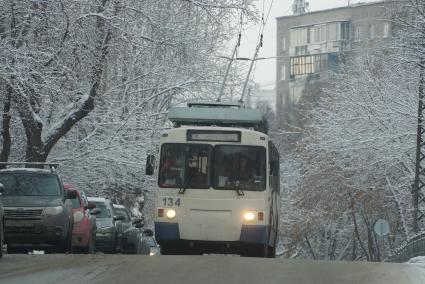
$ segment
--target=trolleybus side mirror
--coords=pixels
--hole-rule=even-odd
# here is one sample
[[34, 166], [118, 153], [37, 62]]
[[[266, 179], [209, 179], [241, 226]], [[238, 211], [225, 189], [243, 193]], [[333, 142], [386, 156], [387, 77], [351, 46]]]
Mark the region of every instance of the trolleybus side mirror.
[[4, 192], [5, 188], [3, 184], [1, 182], [0, 185], [0, 194], [1, 196]]
[[154, 173], [154, 163], [155, 159], [154, 155], [148, 155], [146, 161], [145, 174], [148, 175], [153, 175]]

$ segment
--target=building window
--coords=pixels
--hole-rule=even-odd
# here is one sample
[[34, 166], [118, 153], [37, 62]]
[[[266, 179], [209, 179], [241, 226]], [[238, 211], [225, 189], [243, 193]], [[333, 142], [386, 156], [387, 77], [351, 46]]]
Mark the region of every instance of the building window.
[[299, 46], [295, 47], [295, 55], [303, 55], [307, 54], [307, 45], [303, 45], [305, 46]]
[[339, 40], [341, 32], [340, 33], [341, 25], [339, 22], [334, 22], [332, 23], [327, 24], [327, 41], [332, 41]]
[[344, 40], [348, 40], [349, 38], [349, 26], [350, 28], [349, 22], [343, 22], [341, 25], [341, 39]]
[[369, 39], [374, 39], [375, 37], [375, 25], [373, 24], [372, 23], [369, 27]]
[[388, 38], [389, 36], [389, 23], [387, 22], [385, 22], [383, 26], [383, 38]]
[[311, 74], [318, 73], [328, 70], [328, 54], [319, 54], [315, 55], [299, 56], [291, 58], [290, 63], [290, 74], [291, 76]]
[[291, 29], [290, 34], [290, 40], [291, 46], [296, 46], [305, 45], [308, 43], [307, 40], [307, 36], [308, 28], [304, 27], [305, 28], [301, 28]]
[[326, 42], [327, 40], [327, 33], [326, 24], [323, 24], [318, 26], [318, 42]]
[[286, 81], [286, 66], [284, 65], [282, 65], [281, 68], [280, 80], [284, 81], [285, 79]]
[[282, 51], [286, 51], [286, 39], [287, 38], [283, 37], [281, 42], [282, 46]]
[[361, 26], [357, 26], [356, 28], [355, 26], [354, 37], [354, 41], [361, 41], [362, 39], [362, 28]]
[[314, 44], [325, 43], [331, 41], [336, 41], [349, 39], [349, 22], [330, 22], [328, 23], [318, 24], [305, 27], [299, 27], [290, 29], [290, 47], [302, 46], [310, 44]]

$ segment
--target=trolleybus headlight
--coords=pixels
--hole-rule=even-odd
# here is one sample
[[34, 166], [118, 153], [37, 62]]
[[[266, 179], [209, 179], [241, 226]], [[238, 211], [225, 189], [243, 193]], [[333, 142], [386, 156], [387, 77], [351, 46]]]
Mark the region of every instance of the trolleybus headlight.
[[166, 214], [167, 218], [172, 219], [176, 216], [176, 211], [174, 209], [171, 209], [167, 210]]
[[253, 221], [255, 217], [255, 214], [252, 212], [246, 212], [243, 216], [243, 218], [247, 221]]

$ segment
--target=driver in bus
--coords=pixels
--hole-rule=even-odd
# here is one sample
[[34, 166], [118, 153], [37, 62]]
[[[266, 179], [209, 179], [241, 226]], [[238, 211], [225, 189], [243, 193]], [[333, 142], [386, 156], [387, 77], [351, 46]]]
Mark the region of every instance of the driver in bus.
[[253, 170], [252, 164], [249, 160], [249, 159], [242, 155], [241, 155], [234, 160], [232, 173], [231, 180], [234, 184], [236, 186], [241, 186], [239, 185], [247, 186], [252, 180], [254, 175]]

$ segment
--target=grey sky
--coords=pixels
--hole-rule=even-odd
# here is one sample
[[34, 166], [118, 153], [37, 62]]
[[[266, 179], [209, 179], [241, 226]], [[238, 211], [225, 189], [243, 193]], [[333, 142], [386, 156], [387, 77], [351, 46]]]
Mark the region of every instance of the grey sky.
[[[254, 0], [260, 13], [263, 9], [263, 1], [264, 1], [265, 13], [266, 13], [271, 3], [273, 3], [269, 18], [266, 25], [263, 37], [263, 46], [260, 50], [259, 57], [274, 57], [276, 53], [276, 17], [292, 14], [292, 6], [293, 0], [259, 0]], [[259, 60], [254, 73], [254, 80], [259, 83], [261, 88], [274, 88], [275, 84], [275, 59]], [[255, 47], [258, 40], [258, 36], [260, 25], [251, 27], [242, 34], [241, 45], [238, 56], [241, 57], [252, 57], [255, 51]], [[378, 2], [375, 0], [350, 0], [305, 0], [309, 2], [309, 11], [315, 11], [337, 7], [346, 6], [350, 2], [353, 4], [361, 2]]]

